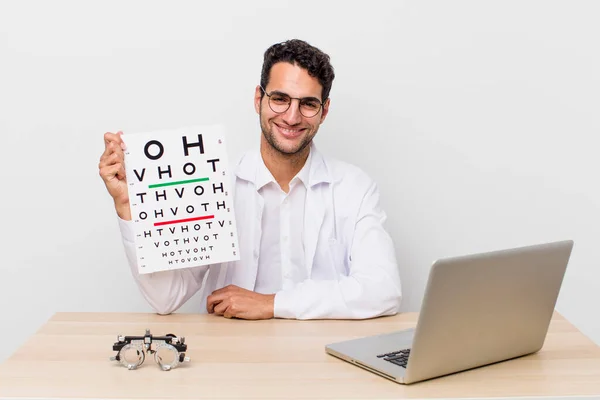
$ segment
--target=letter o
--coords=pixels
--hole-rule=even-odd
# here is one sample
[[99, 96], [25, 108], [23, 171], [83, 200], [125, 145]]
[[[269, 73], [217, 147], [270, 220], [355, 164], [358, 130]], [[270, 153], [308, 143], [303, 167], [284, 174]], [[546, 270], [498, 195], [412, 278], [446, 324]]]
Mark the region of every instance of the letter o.
[[[144, 153], [146, 157], [152, 160], [157, 160], [161, 158], [164, 153], [164, 148], [162, 144], [158, 141], [156, 140], [152, 140], [147, 143], [146, 144], [144, 148]], [[158, 150], [158, 154], [154, 155], [150, 154], [149, 149], [152, 145], [158, 146], [159, 152]]]
[[[196, 168], [194, 164], [192, 163], [186, 163], [183, 167], [183, 172], [187, 175], [192, 175], [196, 172]], [[188, 166], [191, 166], [192, 169], [191, 172], [188, 172]]]

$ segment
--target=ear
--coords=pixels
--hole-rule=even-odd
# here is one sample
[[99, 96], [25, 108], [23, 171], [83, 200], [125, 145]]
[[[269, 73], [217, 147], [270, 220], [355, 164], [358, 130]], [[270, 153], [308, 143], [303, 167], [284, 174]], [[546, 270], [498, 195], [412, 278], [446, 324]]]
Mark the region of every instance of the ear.
[[328, 113], [330, 104], [330, 98], [328, 98], [325, 102], [323, 106], [323, 110], [322, 113], [320, 123], [323, 123]]
[[262, 90], [260, 86], [261, 85], [257, 85], [255, 89], [254, 102], [255, 110], [257, 114], [260, 114], [260, 105], [262, 98], [261, 99], [262, 94]]

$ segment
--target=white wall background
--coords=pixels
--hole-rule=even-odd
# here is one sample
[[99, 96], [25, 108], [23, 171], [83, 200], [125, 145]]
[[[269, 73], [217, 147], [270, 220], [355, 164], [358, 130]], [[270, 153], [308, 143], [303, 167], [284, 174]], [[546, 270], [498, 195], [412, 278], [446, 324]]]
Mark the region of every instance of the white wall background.
[[[400, 264], [404, 295], [403, 310], [418, 311], [431, 262], [437, 258], [570, 238], [576, 243], [557, 308], [575, 325], [600, 344], [600, 274], [599, 265], [600, 206], [598, 140], [600, 133], [600, 23], [600, 3], [592, 1], [378, 1], [360, 2], [310, 1], [95, 1], [15, 1], [0, 1], [0, 214], [0, 320], [1, 362], [56, 311], [151, 311], [138, 292], [127, 266], [112, 205], [97, 171], [105, 131], [142, 131], [218, 122], [228, 125], [233, 155], [257, 143], [260, 128], [251, 103], [265, 48], [273, 43], [299, 36], [329, 53], [337, 75], [333, 88], [331, 112], [315, 141], [323, 151], [361, 166], [379, 182]], [[198, 309], [195, 297], [180, 310], [191, 313]]]

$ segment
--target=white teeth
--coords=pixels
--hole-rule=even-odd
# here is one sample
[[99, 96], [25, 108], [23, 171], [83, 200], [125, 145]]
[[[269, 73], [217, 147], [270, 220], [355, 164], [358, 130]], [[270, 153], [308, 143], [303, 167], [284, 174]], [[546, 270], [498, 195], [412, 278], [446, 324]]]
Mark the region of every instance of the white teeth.
[[295, 130], [283, 128], [280, 127], [281, 130], [286, 133], [293, 134], [297, 133], [301, 130]]

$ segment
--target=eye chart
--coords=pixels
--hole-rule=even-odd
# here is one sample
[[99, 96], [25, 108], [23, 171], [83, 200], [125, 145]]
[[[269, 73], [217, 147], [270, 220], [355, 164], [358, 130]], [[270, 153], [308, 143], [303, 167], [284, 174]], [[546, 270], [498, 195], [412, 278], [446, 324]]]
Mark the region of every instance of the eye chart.
[[238, 242], [232, 193], [232, 184], [227, 157], [224, 128], [218, 125], [142, 133], [124, 134], [122, 138], [126, 145], [125, 158], [128, 191], [135, 236], [138, 269], [141, 274], [239, 260]]

